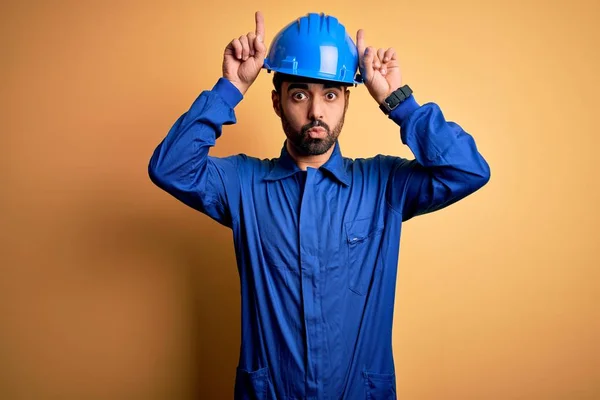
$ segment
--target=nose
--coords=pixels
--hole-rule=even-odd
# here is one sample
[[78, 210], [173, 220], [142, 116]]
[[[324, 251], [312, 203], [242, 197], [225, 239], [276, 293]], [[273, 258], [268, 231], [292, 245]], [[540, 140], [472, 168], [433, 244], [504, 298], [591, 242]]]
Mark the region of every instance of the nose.
[[323, 113], [323, 106], [322, 102], [318, 97], [314, 97], [311, 101], [308, 118], [311, 120], [322, 120], [324, 116]]

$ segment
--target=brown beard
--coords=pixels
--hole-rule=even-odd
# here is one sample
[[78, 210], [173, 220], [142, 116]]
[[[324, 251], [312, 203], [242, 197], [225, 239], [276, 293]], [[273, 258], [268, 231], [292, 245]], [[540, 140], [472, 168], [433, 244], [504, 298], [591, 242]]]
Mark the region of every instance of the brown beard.
[[[291, 125], [284, 112], [283, 108], [280, 105], [282, 126], [285, 133], [288, 139], [300, 155], [320, 155], [325, 153], [334, 145], [338, 138], [343, 126], [345, 117], [345, 109], [340, 121], [332, 131], [326, 123], [320, 120], [314, 120], [304, 126], [298, 131], [294, 130]], [[308, 136], [307, 131], [315, 127], [320, 127], [326, 130], [327, 134], [326, 138], [321, 139]]]

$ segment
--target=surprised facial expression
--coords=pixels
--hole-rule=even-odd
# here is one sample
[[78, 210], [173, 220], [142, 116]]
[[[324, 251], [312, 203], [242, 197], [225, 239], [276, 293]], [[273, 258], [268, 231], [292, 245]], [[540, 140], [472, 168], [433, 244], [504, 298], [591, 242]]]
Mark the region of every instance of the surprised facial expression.
[[335, 83], [311, 83], [283, 82], [280, 93], [273, 91], [273, 105], [276, 112], [281, 119], [283, 129], [289, 142], [293, 145], [298, 154], [308, 156], [324, 154], [334, 145], [341, 132], [343, 125], [348, 103], [349, 91], [344, 87]]

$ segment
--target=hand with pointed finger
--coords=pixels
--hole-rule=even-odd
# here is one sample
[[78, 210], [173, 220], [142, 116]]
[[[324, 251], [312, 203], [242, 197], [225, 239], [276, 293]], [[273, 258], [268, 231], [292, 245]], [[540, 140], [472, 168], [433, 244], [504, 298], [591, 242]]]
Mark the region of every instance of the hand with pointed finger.
[[359, 56], [359, 68], [365, 84], [372, 97], [380, 104], [394, 91], [402, 86], [401, 74], [396, 52], [393, 48], [385, 49], [381, 48], [377, 50], [373, 47], [366, 47], [363, 30], [359, 29], [357, 33], [357, 45]]
[[264, 41], [264, 37], [265, 31], [263, 14], [258, 10], [255, 15], [255, 21], [256, 25], [255, 32], [250, 32], [237, 38], [232, 40], [225, 48], [223, 62], [223, 77], [227, 79], [244, 94], [256, 79], [262, 68], [267, 51]]

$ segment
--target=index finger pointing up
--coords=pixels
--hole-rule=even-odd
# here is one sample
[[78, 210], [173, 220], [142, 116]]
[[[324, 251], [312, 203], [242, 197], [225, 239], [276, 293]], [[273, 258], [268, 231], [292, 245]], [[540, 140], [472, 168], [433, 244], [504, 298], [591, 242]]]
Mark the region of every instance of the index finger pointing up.
[[359, 53], [359, 57], [362, 57], [364, 54], [365, 48], [364, 31], [360, 28], [357, 32], [357, 48]]
[[264, 38], [265, 29], [264, 24], [264, 19], [262, 13], [258, 10], [255, 14], [256, 28], [256, 32], [255, 30], [256, 35], [261, 37], [263, 40]]

